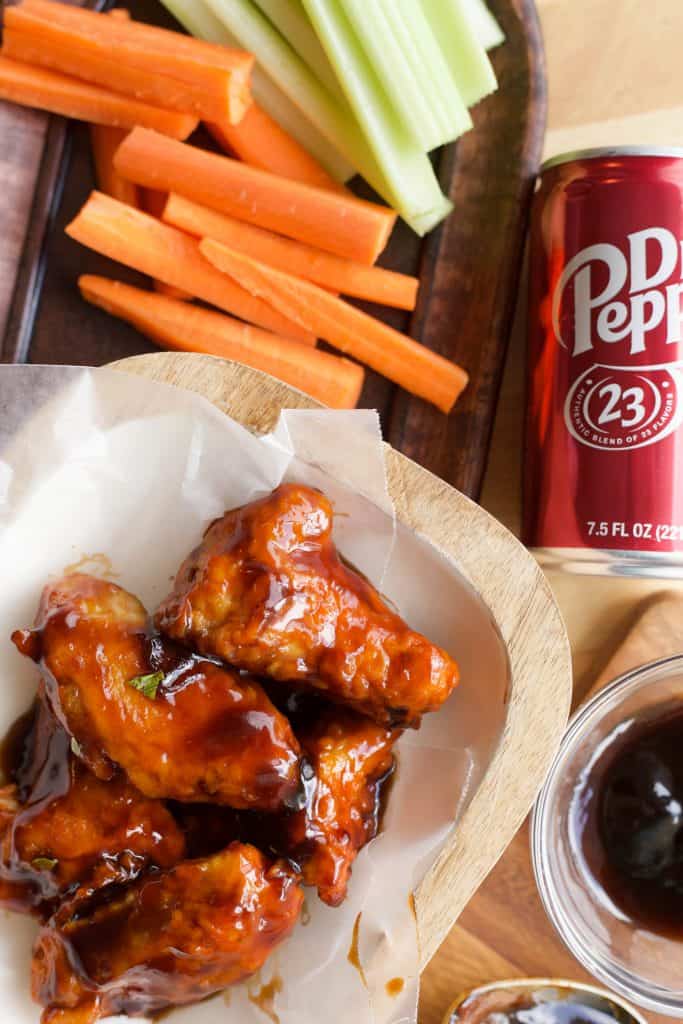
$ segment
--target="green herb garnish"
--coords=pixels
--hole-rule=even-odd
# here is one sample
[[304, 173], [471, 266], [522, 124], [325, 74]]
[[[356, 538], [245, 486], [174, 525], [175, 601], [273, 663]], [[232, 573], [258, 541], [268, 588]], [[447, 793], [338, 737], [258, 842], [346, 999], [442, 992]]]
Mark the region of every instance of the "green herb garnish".
[[72, 737], [71, 740], [70, 745], [72, 753], [77, 757], [81, 757], [83, 752], [81, 746], [76, 739]]
[[45, 857], [38, 857], [33, 859], [31, 863], [33, 868], [39, 871], [51, 871], [57, 866], [58, 860], [53, 858]]
[[144, 696], [149, 699], [154, 700], [156, 696], [158, 689], [164, 678], [164, 673], [161, 671], [155, 673], [138, 676], [128, 680], [128, 685], [139, 691]]

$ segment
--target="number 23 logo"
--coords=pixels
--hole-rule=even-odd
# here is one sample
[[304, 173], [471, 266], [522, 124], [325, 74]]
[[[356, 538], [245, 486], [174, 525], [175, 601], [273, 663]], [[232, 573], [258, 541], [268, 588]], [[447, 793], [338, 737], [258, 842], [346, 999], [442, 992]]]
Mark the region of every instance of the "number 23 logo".
[[598, 397], [602, 399], [607, 398], [603, 409], [597, 420], [599, 426], [619, 420], [623, 428], [634, 427], [642, 423], [647, 414], [644, 403], [645, 397], [644, 389], [639, 386], [634, 386], [623, 389], [618, 383], [607, 383], [598, 392]]
[[567, 393], [564, 408], [564, 420], [570, 435], [583, 445], [604, 450], [620, 451], [647, 446], [666, 438], [683, 423], [683, 403], [678, 396], [683, 396], [683, 366], [642, 367], [631, 369], [597, 364], [584, 371], [573, 383]]

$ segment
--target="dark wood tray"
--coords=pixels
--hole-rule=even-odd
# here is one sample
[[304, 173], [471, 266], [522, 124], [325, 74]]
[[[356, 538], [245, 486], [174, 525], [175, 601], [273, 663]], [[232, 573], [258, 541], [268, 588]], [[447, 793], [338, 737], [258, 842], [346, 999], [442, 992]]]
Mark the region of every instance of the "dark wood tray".
[[[492, 53], [500, 88], [474, 111], [475, 129], [440, 155], [439, 175], [455, 204], [455, 213], [423, 242], [400, 224], [381, 262], [392, 268], [421, 275], [421, 303], [412, 317], [399, 311], [371, 310], [466, 368], [472, 381], [449, 418], [370, 372], [360, 404], [379, 409], [387, 441], [473, 498], [478, 496], [484, 474], [508, 338], [517, 297], [529, 203], [541, 153], [545, 121], [546, 97], [542, 42], [533, 0], [490, 0], [506, 35], [506, 43]], [[98, 365], [153, 349], [135, 330], [82, 303], [74, 282], [85, 271], [139, 281], [143, 279], [67, 239], [62, 229], [83, 203], [94, 183], [85, 126], [66, 126], [60, 118], [50, 118], [47, 124], [40, 168], [13, 165], [13, 151], [0, 152], [0, 182], [5, 161], [16, 176], [32, 175], [37, 183], [24, 241], [17, 247], [18, 275], [4, 330], [0, 308], [0, 361]], [[134, 16], [157, 24], [173, 24], [156, 0], [135, 0], [129, 5]], [[22, 117], [35, 133], [35, 114], [0, 109], [0, 139], [4, 138], [3, 118], [11, 117], [14, 131], [20, 131]], [[4, 220], [3, 206], [11, 200], [0, 191], [0, 223]]]

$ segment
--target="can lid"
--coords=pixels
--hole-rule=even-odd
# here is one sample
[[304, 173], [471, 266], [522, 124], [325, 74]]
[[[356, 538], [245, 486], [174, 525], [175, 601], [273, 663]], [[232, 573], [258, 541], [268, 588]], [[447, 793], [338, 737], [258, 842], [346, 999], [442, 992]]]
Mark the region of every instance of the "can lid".
[[662, 157], [683, 158], [683, 147], [636, 146], [618, 146], [589, 148], [581, 150], [571, 151], [554, 156], [544, 161], [540, 169], [541, 173], [555, 166], [580, 160], [586, 160], [609, 157], [631, 156], [636, 157]]

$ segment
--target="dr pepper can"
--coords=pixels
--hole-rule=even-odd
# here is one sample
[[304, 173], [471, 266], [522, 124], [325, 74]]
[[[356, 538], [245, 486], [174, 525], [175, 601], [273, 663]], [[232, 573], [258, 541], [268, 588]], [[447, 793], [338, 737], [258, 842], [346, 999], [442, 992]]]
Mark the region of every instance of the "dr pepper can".
[[616, 148], [586, 151], [555, 158], [544, 165], [534, 200], [530, 246], [530, 290], [523, 538], [542, 563], [590, 573], [683, 577], [683, 149]]

